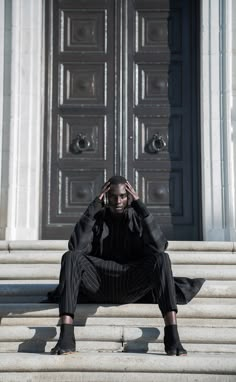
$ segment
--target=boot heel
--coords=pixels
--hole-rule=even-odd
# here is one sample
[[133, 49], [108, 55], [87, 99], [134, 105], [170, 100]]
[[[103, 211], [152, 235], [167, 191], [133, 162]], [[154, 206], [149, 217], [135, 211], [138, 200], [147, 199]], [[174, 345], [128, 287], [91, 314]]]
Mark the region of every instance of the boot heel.
[[166, 352], [168, 356], [178, 356], [187, 355], [187, 351], [183, 348], [182, 344], [181, 344], [178, 332], [177, 325], [169, 325], [164, 328], [164, 338], [165, 352]]

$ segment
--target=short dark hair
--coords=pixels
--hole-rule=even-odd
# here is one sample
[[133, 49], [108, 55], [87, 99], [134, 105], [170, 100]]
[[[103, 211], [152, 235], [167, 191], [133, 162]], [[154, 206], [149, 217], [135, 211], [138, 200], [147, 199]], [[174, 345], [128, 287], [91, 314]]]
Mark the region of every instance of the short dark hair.
[[122, 176], [116, 175], [114, 176], [113, 176], [107, 181], [111, 182], [109, 183], [114, 185], [119, 184], [125, 184], [127, 180]]

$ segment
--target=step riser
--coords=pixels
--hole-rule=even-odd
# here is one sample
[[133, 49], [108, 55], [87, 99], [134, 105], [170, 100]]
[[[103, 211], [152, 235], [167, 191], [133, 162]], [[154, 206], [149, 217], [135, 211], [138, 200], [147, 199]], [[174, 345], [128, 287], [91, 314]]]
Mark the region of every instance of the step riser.
[[[164, 332], [164, 327], [152, 328], [145, 327], [141, 328], [135, 327], [128, 327], [130, 328], [115, 326], [106, 327], [94, 326], [88, 327], [75, 327], [75, 338], [79, 341], [88, 341], [137, 342], [146, 342], [150, 343], [157, 342], [163, 342]], [[226, 344], [236, 344], [236, 328], [205, 328], [179, 327], [179, 333], [182, 341], [191, 343]], [[8, 330], [4, 327], [0, 327], [0, 342], [31, 341], [50, 341], [59, 339], [60, 329], [57, 327], [39, 327], [35, 328], [19, 327], [12, 327]]]
[[[13, 296], [9, 295], [3, 296], [0, 295], [0, 304], [13, 303], [23, 303], [23, 304], [27, 303], [31, 303], [35, 304], [36, 303], [40, 303], [45, 300], [47, 299], [47, 294], [43, 295], [29, 295], [21, 296], [23, 295], [18, 296], [14, 295]], [[196, 296], [199, 298], [218, 298], [227, 299], [232, 298], [232, 304], [234, 304], [234, 300], [236, 297], [236, 291], [222, 291], [218, 293], [216, 293], [218, 292], [213, 290], [212, 292], [208, 291], [203, 291]]]
[[[16, 240], [12, 241], [0, 241], [0, 249], [6, 251], [10, 252], [18, 250], [27, 251], [33, 251], [37, 250], [46, 251], [52, 250], [53, 251], [66, 251], [68, 247], [68, 241], [66, 240]], [[232, 248], [232, 243], [227, 243], [225, 247], [225, 251], [232, 251], [233, 247]]]
[[115, 372], [123, 372], [148, 373], [178, 373], [223, 374], [236, 375], [236, 368], [235, 355], [228, 354], [223, 357], [214, 355], [201, 355], [199, 354], [186, 357], [171, 357], [154, 355], [122, 353], [77, 353], [73, 354], [68, 357], [59, 357], [43, 354], [28, 354], [20, 353], [14, 354], [0, 353], [0, 369], [3, 373], [12, 371], [25, 372], [29, 370], [32, 372], [53, 371], [63, 371]]
[[[38, 373], [24, 373], [19, 374], [15, 373], [0, 373], [0, 382], [20, 382], [24, 381], [31, 382], [98, 382], [161, 382], [173, 382], [173, 373], [157, 373], [159, 374], [151, 373], [121, 373], [119, 372], [115, 373], [93, 372], [95, 373], [87, 372], [55, 372], [50, 373], [46, 372]], [[182, 373], [176, 374], [175, 372], [174, 379], [175, 382], [235, 382], [235, 375], [223, 375], [225, 376], [214, 374], [210, 375], [198, 374], [186, 374]]]
[[[183, 341], [181, 337], [181, 341], [185, 349], [190, 353], [192, 352], [197, 353], [223, 353], [236, 354], [236, 344], [223, 344], [215, 345], [217, 344], [195, 343], [191, 343]], [[152, 353], [152, 352], [157, 353], [164, 353], [164, 345], [162, 342], [158, 343], [140, 343], [130, 342], [128, 343], [124, 343], [124, 352], [138, 352], [143, 353], [147, 352]]]
[[[20, 352], [27, 353], [50, 353], [50, 350], [56, 345], [56, 341], [29, 341], [21, 342], [14, 341], [16, 342], [0, 342], [0, 353], [7, 353], [5, 352], [14, 353]], [[77, 341], [76, 344], [76, 351], [81, 352], [123, 352], [123, 347], [121, 342], [111, 342], [82, 341]], [[228, 353], [231, 351], [227, 351]], [[162, 350], [163, 352], [163, 345]]]
[[60, 266], [57, 264], [35, 264], [37, 265], [31, 264], [27, 264], [23, 265], [15, 264], [11, 266], [4, 264], [2, 264], [0, 268], [0, 278], [3, 280], [26, 279], [24, 280], [36, 279], [40, 280], [47, 279], [58, 280], [60, 270]]
[[170, 257], [172, 264], [192, 265], [193, 264], [204, 265], [202, 264], [209, 265], [235, 265], [236, 263], [236, 255], [235, 253], [209, 252], [169, 252], [167, 251]]
[[[61, 251], [65, 252], [68, 247], [68, 240], [16, 240], [14, 241], [0, 241], [0, 249], [11, 252], [11, 251], [22, 250], [33, 251], [37, 250], [46, 251], [50, 250], [55, 251]], [[226, 252], [236, 252], [236, 243], [232, 242], [212, 241], [169, 241], [168, 246], [168, 251], [196, 251], [219, 252], [217, 251]]]
[[[30, 284], [30, 280], [28, 284], [16, 284], [8, 284], [8, 280], [4, 284], [0, 284], [0, 302], [4, 302], [4, 301], [13, 303], [15, 301], [13, 300], [21, 302], [25, 297], [27, 303], [27, 298], [36, 298], [38, 302], [46, 298], [48, 292], [53, 291], [56, 287], [58, 283], [48, 284]], [[236, 298], [236, 281], [206, 281], [197, 295], [197, 297], [213, 297], [232, 298]]]
[[[89, 317], [87, 318], [75, 318], [74, 324], [78, 326], [92, 326], [96, 325], [103, 326], [133, 326], [158, 327], [163, 325], [163, 318], [133, 318], [125, 317], [127, 318], [115, 317], [110, 318], [102, 317]], [[34, 318], [28, 317], [2, 317], [1, 320], [1, 325], [6, 327], [17, 326], [25, 326], [32, 327], [43, 326], [47, 327], [60, 325], [60, 321], [59, 318], [39, 317]], [[184, 318], [178, 317], [178, 327], [183, 326], [184, 327], [188, 326], [195, 327], [213, 327], [220, 328], [225, 327], [227, 328], [236, 327], [236, 319], [208, 319]]]
[[[37, 280], [58, 280], [60, 271], [60, 266], [56, 264], [46, 264], [48, 265], [40, 264], [34, 265], [26, 264], [23, 266], [15, 263], [12, 267], [3, 263], [0, 268], [0, 279], [5, 280]], [[216, 266], [204, 265], [191, 266], [185, 265], [174, 265], [172, 266], [174, 276], [181, 277], [200, 278], [204, 278], [210, 280], [230, 280], [235, 281], [236, 277], [236, 267], [228, 265], [214, 265]]]
[[[10, 265], [17, 264], [60, 264], [63, 253], [51, 251], [14, 251], [10, 253], [8, 252], [0, 251], [0, 264], [12, 264]], [[229, 257], [229, 261], [231, 262], [231, 257]], [[226, 255], [229, 256], [229, 254]]]
[[13, 303], [19, 303], [17, 304], [24, 303], [39, 303], [47, 298], [47, 296], [46, 295], [42, 296], [44, 295], [40, 296], [0, 296], [0, 304]]
[[[160, 318], [161, 314], [158, 305], [152, 304], [147, 305], [143, 304], [129, 304], [117, 306], [108, 305], [104, 304], [100, 305], [88, 304], [77, 305], [75, 314], [76, 318], [83, 317], [85, 320], [88, 316], [101, 317], [124, 317]], [[196, 299], [186, 305], [178, 305], [178, 317], [191, 318], [229, 318], [236, 319], [236, 305], [232, 299], [225, 300], [225, 303], [217, 303], [217, 300], [213, 305], [210, 300], [203, 303], [201, 299]], [[59, 315], [58, 306], [54, 304], [0, 304], [0, 317], [58, 317]]]
[[[81, 341], [76, 341], [76, 352], [112, 352], [149, 353], [160, 353], [165, 354], [164, 349], [164, 345], [162, 342], [158, 343], [125, 343], [111, 342]], [[37, 342], [29, 341], [27, 342], [0, 342], [0, 353], [7, 353], [5, 352], [14, 353], [20, 352], [33, 353], [44, 353], [42, 352], [50, 353], [50, 350], [55, 346], [56, 342], [51, 341], [43, 342]], [[218, 345], [214, 344], [210, 344], [186, 343], [183, 340], [182, 343], [189, 353], [193, 352], [202, 354], [203, 353], [219, 353], [236, 354], [236, 345], [228, 345], [222, 344]]]
[[[220, 265], [236, 265], [236, 254], [227, 252], [168, 252], [171, 259], [172, 264], [176, 264], [189, 265], [193, 264]], [[10, 252], [4, 251], [0, 251], [0, 264], [60, 264], [63, 252], [49, 251], [14, 251]]]
[[[53, 291], [56, 287], [58, 283], [48, 284], [30, 284], [30, 279], [28, 284], [13, 284], [9, 284], [7, 280], [4, 284], [0, 284], [0, 303], [29, 302], [30, 297], [33, 302], [39, 302], [46, 298], [48, 292]], [[230, 298], [236, 298], [236, 281], [206, 281], [197, 295], [197, 297], [202, 297], [207, 298], [211, 297]]]

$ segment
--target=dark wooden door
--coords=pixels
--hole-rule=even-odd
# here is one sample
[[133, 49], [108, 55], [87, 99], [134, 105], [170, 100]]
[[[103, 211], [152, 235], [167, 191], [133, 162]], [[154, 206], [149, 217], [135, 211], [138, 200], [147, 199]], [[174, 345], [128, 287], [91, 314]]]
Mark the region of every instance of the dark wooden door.
[[198, 19], [197, 1], [183, 0], [73, 0], [48, 2], [46, 14], [48, 28], [46, 34], [46, 83], [47, 95], [46, 100], [43, 209], [43, 219], [42, 238], [47, 239], [64, 239], [68, 237], [75, 223], [88, 204], [98, 193], [103, 182], [114, 173], [126, 176], [135, 187], [143, 200], [158, 220], [170, 240], [200, 240], [199, 153], [197, 77]]

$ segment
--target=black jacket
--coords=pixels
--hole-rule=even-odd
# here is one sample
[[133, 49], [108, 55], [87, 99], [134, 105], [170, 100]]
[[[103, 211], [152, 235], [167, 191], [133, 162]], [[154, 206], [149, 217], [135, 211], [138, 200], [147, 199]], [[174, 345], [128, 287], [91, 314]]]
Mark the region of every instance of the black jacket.
[[[168, 243], [158, 224], [152, 214], [150, 214], [145, 205], [139, 200], [133, 201], [131, 205], [127, 210], [124, 238], [124, 251], [125, 255], [118, 260], [123, 263], [134, 260], [144, 255], [148, 255], [149, 251], [163, 252], [167, 249]], [[109, 211], [97, 197], [89, 206], [75, 227], [68, 244], [69, 250], [74, 251], [78, 251], [78, 255], [83, 254], [99, 257], [106, 259], [109, 255], [108, 251], [104, 250], [104, 245], [109, 234], [109, 220], [106, 219], [109, 215]], [[184, 277], [174, 277], [177, 302], [177, 304], [187, 304], [199, 291], [205, 280], [202, 278], [192, 279]], [[153, 301], [153, 295], [151, 292], [139, 301], [153, 303], [158, 301]]]
[[[151, 250], [161, 253], [167, 248], [168, 243], [159, 226], [152, 215], [148, 211], [143, 203], [139, 200], [132, 202], [131, 206], [127, 208], [125, 216], [122, 222], [122, 241], [121, 246], [124, 252], [119, 261], [127, 262], [134, 260], [143, 256]], [[110, 238], [112, 224], [114, 220], [111, 215], [108, 208], [104, 207], [97, 197], [90, 205], [75, 227], [68, 244], [69, 250], [76, 250], [83, 254], [90, 255], [107, 259], [111, 254], [114, 248], [106, 248], [106, 242], [109, 235]]]

